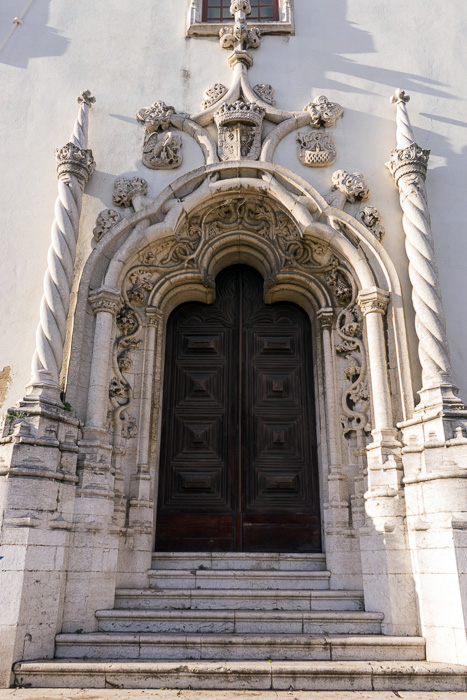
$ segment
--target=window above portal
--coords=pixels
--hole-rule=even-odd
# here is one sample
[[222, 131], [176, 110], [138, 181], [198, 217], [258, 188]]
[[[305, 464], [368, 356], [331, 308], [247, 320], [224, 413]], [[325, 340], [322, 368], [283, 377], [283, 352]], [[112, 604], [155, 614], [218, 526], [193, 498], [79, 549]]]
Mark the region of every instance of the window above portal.
[[[226, 24], [235, 21], [230, 12], [231, 0], [189, 0], [189, 5], [187, 21], [187, 36], [211, 36], [218, 35], [220, 29]], [[293, 7], [293, 0], [250, 0], [252, 12], [248, 17], [249, 24], [261, 24], [261, 34], [294, 34]]]
[[[230, 12], [231, 0], [202, 0], [202, 22], [224, 22], [233, 21], [234, 19]], [[279, 21], [279, 11], [278, 0], [250, 0], [251, 4], [251, 13], [248, 17], [249, 21], [254, 22], [266, 22]]]

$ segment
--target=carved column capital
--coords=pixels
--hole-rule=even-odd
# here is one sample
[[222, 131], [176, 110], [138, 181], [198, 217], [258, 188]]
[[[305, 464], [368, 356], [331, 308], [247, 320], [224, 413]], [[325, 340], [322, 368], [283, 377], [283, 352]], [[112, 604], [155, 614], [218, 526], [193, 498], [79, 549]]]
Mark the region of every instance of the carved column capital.
[[146, 307], [146, 313], [147, 325], [157, 328], [159, 324], [163, 318], [163, 313], [158, 308], [154, 307]]
[[93, 311], [96, 315], [101, 312], [106, 312], [116, 316], [122, 305], [120, 293], [117, 289], [103, 287], [90, 293], [88, 298]]
[[386, 165], [395, 181], [396, 185], [399, 185], [399, 180], [405, 176], [420, 175], [425, 181], [430, 151], [423, 149], [414, 142], [405, 148], [392, 150], [390, 159]]
[[364, 316], [366, 316], [371, 313], [377, 313], [384, 315], [386, 312], [389, 301], [389, 293], [384, 290], [374, 287], [368, 290], [362, 290], [358, 295], [358, 304]]
[[334, 316], [334, 310], [329, 307], [325, 307], [320, 310], [317, 315], [318, 320], [322, 329], [331, 329], [333, 324]]
[[55, 149], [55, 153], [57, 164], [57, 168], [58, 178], [60, 179], [68, 175], [73, 175], [78, 178], [83, 188], [94, 171], [96, 165], [91, 149], [81, 148], [69, 141], [65, 146]]
[[338, 170], [333, 173], [332, 178], [332, 190], [338, 190], [345, 195], [346, 200], [352, 203], [358, 200], [364, 200], [368, 199], [370, 192], [364, 177], [362, 173], [350, 173], [344, 170]]

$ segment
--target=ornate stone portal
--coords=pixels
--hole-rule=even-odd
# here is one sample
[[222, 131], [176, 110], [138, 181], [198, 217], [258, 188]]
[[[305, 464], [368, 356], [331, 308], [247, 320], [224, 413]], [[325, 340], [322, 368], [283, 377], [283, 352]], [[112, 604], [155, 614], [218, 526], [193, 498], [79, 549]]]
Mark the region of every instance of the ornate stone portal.
[[[384, 232], [378, 210], [360, 206], [371, 195], [362, 174], [336, 170], [325, 198], [308, 183], [272, 161], [280, 140], [297, 130], [304, 165], [328, 165], [335, 161], [335, 147], [328, 131], [342, 114], [342, 108], [321, 95], [299, 112], [277, 110], [270, 84], [250, 86], [247, 71], [254, 61], [248, 50], [260, 46], [260, 32], [247, 23], [248, 1], [234, 2], [235, 23], [221, 32], [220, 45], [232, 51], [228, 61], [234, 74], [229, 89], [217, 82], [205, 92], [202, 112], [188, 116], [159, 101], [137, 114], [144, 127], [143, 162], [149, 169], [174, 168], [181, 164], [180, 131], [196, 141], [204, 156], [204, 167], [178, 178], [154, 200], [150, 184], [140, 177], [118, 177], [112, 201], [123, 213], [107, 208], [99, 214], [94, 231], [95, 247], [80, 277], [70, 351], [64, 353], [81, 191], [94, 166], [86, 144], [86, 118], [93, 98], [83, 93], [74, 140], [58, 152], [59, 199], [33, 369], [33, 392], [10, 411], [3, 427], [0, 472], [4, 509], [3, 526], [15, 553], [15, 568], [7, 571], [16, 626], [7, 641], [1, 670], [8, 683], [12, 663], [25, 655], [24, 625], [33, 625], [27, 648], [28, 658], [53, 657], [56, 630], [94, 632], [97, 610], [112, 609], [117, 587], [147, 587], [154, 539], [154, 512], [157, 494], [166, 321], [173, 308], [186, 301], [213, 302], [216, 274], [230, 264], [254, 266], [263, 275], [265, 303], [283, 300], [299, 304], [309, 315], [315, 341], [309, 353], [316, 369], [316, 406], [320, 429], [320, 467], [326, 559], [333, 589], [363, 589], [366, 607], [384, 613], [383, 633], [406, 636], [418, 633], [421, 617], [432, 658], [465, 662], [467, 649], [460, 643], [453, 652], [437, 642], [438, 629], [458, 630], [455, 622], [445, 623], [447, 605], [430, 608], [429, 576], [422, 570], [425, 552], [447, 552], [455, 577], [464, 575], [459, 540], [467, 522], [465, 409], [454, 396], [424, 187], [427, 153], [414, 144], [402, 94], [397, 95], [399, 143], [389, 166], [400, 189], [424, 379], [422, 406], [415, 412], [401, 288], [395, 266], [380, 242]], [[32, 592], [47, 602], [47, 629], [37, 621]], [[441, 582], [447, 580], [441, 557], [431, 566]], [[59, 562], [51, 583], [62, 595], [50, 597], [50, 561]], [[462, 598], [453, 596], [457, 621], [462, 619]], [[31, 571], [27, 563], [37, 555], [43, 569]]]

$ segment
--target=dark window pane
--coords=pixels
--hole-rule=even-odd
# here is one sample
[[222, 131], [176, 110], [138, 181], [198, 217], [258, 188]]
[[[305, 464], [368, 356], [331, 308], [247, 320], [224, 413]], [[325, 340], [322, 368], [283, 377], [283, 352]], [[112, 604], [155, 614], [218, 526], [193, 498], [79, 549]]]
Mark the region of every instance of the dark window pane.
[[[230, 14], [230, 8], [231, 0], [203, 0], [203, 14], [202, 12], [203, 21], [216, 22], [233, 21], [233, 18]], [[253, 21], [279, 21], [278, 10], [278, 0], [251, 0], [252, 13], [248, 18]]]

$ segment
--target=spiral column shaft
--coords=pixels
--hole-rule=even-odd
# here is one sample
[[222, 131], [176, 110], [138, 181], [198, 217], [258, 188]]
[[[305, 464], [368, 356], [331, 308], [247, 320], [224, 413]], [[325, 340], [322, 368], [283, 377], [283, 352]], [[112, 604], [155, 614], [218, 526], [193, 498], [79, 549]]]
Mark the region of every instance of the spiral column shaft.
[[412, 297], [415, 313], [415, 327], [418, 339], [418, 350], [422, 371], [422, 404], [459, 402], [455, 395], [457, 390], [453, 383], [445, 321], [435, 255], [434, 244], [425, 182], [428, 160], [430, 152], [419, 147], [415, 141], [406, 105], [410, 98], [401, 90], [397, 90], [392, 100], [396, 105], [397, 148], [392, 151], [390, 161], [386, 164], [394, 178], [399, 190], [406, 250], [409, 264], [409, 276], [412, 286]]
[[59, 399], [60, 385], [60, 375], [71, 291], [82, 202], [82, 192], [95, 166], [91, 150], [87, 149], [88, 119], [89, 108], [95, 100], [87, 90], [78, 97], [79, 110], [69, 142], [63, 147], [56, 150], [58, 181], [58, 194], [54, 210], [55, 216], [51, 231], [51, 241], [47, 258], [48, 266], [44, 278], [43, 295], [40, 306], [40, 320], [36, 333], [36, 348], [32, 363], [31, 391], [54, 400]]

